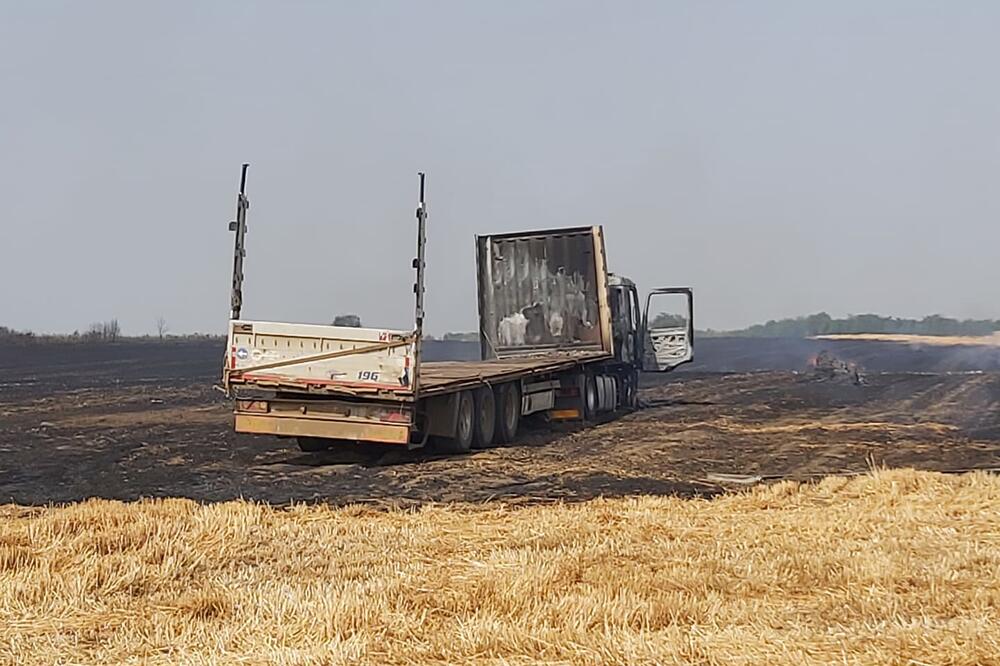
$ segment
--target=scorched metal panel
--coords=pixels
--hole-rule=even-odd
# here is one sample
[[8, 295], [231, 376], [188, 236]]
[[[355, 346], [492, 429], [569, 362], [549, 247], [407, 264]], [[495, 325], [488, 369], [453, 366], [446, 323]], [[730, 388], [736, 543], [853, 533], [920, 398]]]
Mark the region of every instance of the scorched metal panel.
[[477, 237], [477, 250], [480, 326], [483, 358], [501, 358], [519, 355], [543, 353], [548, 350], [599, 349], [610, 351], [610, 316], [607, 305], [607, 281], [602, 232], [600, 227], [583, 227], [512, 234], [500, 234]]

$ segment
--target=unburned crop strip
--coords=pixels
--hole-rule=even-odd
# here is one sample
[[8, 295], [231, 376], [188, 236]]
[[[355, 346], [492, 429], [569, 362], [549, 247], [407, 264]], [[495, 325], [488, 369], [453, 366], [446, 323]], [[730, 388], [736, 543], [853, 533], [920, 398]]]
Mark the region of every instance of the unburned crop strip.
[[787, 481], [709, 500], [647, 497], [512, 508], [494, 504], [383, 511], [360, 507], [297, 506], [280, 509], [245, 501], [203, 505], [179, 499], [121, 503], [97, 500], [46, 509], [0, 507], [0, 663], [346, 663], [770, 663], [983, 663], [1000, 661], [1000, 479], [983, 473], [956, 475], [881, 470], [855, 478], [832, 477], [810, 485]]

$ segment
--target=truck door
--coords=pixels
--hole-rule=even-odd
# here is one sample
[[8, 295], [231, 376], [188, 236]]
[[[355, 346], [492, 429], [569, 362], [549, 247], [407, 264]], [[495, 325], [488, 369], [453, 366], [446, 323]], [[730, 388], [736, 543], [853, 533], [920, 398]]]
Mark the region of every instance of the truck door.
[[693, 290], [687, 286], [655, 289], [648, 295], [643, 319], [642, 336], [642, 366], [645, 371], [667, 371], [693, 360], [694, 329], [693, 314]]

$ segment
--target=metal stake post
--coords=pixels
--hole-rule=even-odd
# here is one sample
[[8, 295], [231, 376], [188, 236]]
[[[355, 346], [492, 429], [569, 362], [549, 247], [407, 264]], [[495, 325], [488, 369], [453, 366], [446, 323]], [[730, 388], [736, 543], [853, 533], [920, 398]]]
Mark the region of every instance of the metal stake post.
[[242, 305], [243, 261], [245, 256], [246, 212], [249, 207], [249, 201], [245, 194], [247, 171], [249, 164], [245, 162], [242, 167], [236, 214], [236, 220], [229, 222], [229, 230], [235, 232], [234, 260], [233, 268], [231, 300], [231, 319], [236, 320], [240, 319]]
[[427, 210], [425, 200], [425, 173], [419, 171], [419, 202], [416, 211], [417, 227], [417, 255], [412, 264], [416, 272], [416, 280], [413, 288], [415, 296], [414, 364], [413, 372], [412, 387], [414, 398], [416, 398], [419, 386], [419, 371], [422, 341], [422, 332], [424, 316], [424, 289], [426, 229]]

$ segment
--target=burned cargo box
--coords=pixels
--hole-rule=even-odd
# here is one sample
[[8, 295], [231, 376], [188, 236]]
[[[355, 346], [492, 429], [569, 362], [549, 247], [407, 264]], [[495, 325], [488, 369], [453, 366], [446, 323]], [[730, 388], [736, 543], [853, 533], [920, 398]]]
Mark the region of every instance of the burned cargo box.
[[602, 231], [600, 227], [583, 227], [534, 232], [477, 236], [478, 288], [482, 358], [502, 358], [548, 351], [599, 350], [611, 351], [611, 327], [607, 296], [607, 274]]

